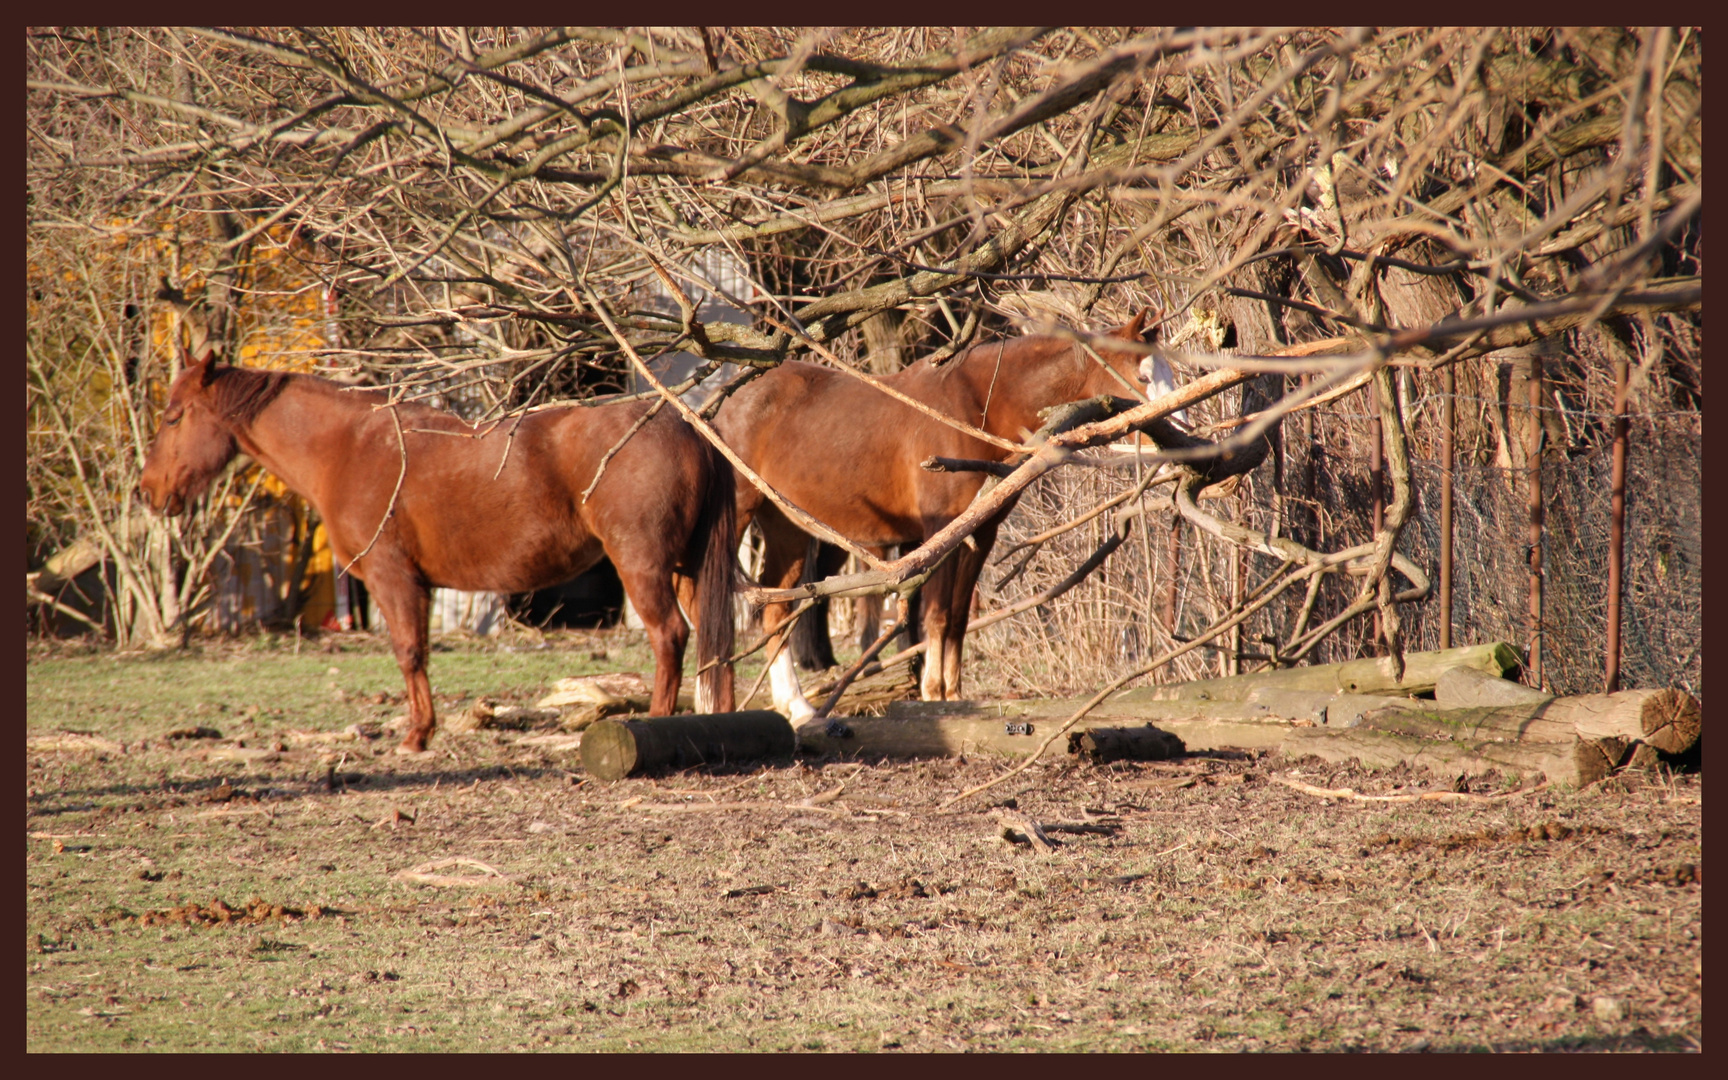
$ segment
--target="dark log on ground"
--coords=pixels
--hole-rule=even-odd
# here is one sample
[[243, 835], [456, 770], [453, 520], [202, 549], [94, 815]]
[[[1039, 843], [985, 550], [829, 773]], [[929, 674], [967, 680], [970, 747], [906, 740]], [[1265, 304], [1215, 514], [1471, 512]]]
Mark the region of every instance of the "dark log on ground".
[[598, 779], [609, 781], [662, 766], [685, 767], [720, 764], [793, 755], [797, 741], [785, 716], [765, 709], [736, 713], [704, 714], [635, 720], [600, 720], [585, 731], [579, 748], [583, 768]]
[[1118, 727], [1102, 727], [1070, 732], [1068, 738], [1068, 753], [1083, 756], [1098, 764], [1119, 760], [1164, 760], [1183, 755], [1185, 748], [1180, 738], [1149, 724], [1138, 728]]
[[1320, 691], [1357, 694], [1395, 693], [1408, 695], [1432, 692], [1442, 672], [1459, 667], [1471, 667], [1498, 677], [1518, 668], [1521, 659], [1513, 646], [1498, 642], [1489, 644], [1431, 652], [1405, 653], [1405, 670], [1403, 680], [1394, 677], [1390, 658], [1365, 659], [1338, 664], [1291, 668], [1211, 680], [1171, 684], [1134, 690], [1122, 695], [1117, 701], [1164, 701], [1183, 700], [1244, 701], [1256, 688]]

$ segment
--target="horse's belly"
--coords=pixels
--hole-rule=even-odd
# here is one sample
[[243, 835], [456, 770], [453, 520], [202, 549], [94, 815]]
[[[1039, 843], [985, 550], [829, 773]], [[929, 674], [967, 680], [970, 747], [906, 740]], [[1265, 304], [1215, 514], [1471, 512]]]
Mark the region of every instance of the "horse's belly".
[[589, 536], [581, 543], [560, 542], [551, 538], [534, 538], [518, 534], [512, 537], [494, 537], [478, 540], [468, 537], [449, 537], [441, 544], [428, 545], [420, 560], [421, 571], [430, 585], [467, 591], [526, 592], [566, 582], [596, 564], [605, 555], [599, 540]]

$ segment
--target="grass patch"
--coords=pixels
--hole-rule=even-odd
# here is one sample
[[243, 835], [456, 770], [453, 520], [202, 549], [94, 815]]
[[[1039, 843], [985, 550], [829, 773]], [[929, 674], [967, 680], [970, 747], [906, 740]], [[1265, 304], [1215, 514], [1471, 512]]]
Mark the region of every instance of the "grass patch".
[[[268, 649], [219, 648], [149, 660], [54, 656], [30, 663], [29, 733], [83, 730], [126, 748], [68, 742], [27, 755], [26, 1040], [30, 1050], [452, 1051], [501, 1050], [1104, 1050], [1697, 1049], [1701, 1043], [1701, 773], [1489, 805], [1372, 807], [1318, 802], [1262, 778], [1304, 765], [1272, 758], [1033, 768], [995, 795], [1044, 820], [1094, 818], [1115, 824], [1114, 835], [1071, 835], [1049, 856], [1004, 842], [986, 804], [938, 816], [937, 803], [1002, 767], [992, 758], [887, 763], [801, 760], [594, 783], [568, 751], [545, 751], [514, 732], [440, 733], [425, 759], [387, 754], [388, 740], [344, 746], [296, 745], [292, 730], [335, 730], [400, 709], [363, 696], [401, 689], [382, 643], [336, 653], [288, 640]], [[639, 635], [590, 635], [542, 650], [463, 642], [433, 656], [434, 691], [446, 699], [531, 700], [562, 675], [646, 667]], [[461, 887], [405, 881], [401, 871], [446, 859], [474, 859], [504, 876]], [[1333, 782], [1372, 792], [1447, 779], [1326, 767]], [[258, 760], [222, 760], [209, 751], [238, 739], [285, 746]], [[1156, 782], [1180, 769], [1254, 778], [1174, 789]], [[169, 730], [215, 726], [224, 738], [165, 738]], [[698, 807], [742, 800], [769, 808], [708, 812]], [[798, 805], [845, 783], [834, 802]]]

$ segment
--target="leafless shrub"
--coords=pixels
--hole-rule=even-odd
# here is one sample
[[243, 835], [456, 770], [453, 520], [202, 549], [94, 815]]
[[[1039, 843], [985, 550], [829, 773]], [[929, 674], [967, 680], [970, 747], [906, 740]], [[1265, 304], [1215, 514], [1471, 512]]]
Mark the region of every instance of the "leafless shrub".
[[[1631, 588], [1683, 596], [1656, 637], [1686, 638], [1698, 524], [1672, 504], [1690, 505], [1701, 400], [1701, 45], [1694, 30], [1193, 31], [1056, 29], [244, 30], [37, 31], [27, 41], [31, 258], [172, 213], [214, 223], [209, 252], [167, 276], [207, 303], [219, 333], [236, 334], [247, 254], [273, 244], [340, 302], [340, 331], [303, 348], [321, 362], [483, 416], [628, 386], [625, 352], [684, 351], [717, 364], [768, 365], [817, 342], [843, 361], [885, 370], [905, 355], [948, 354], [983, 335], [1115, 323], [1146, 305], [1165, 314], [1165, 339], [1199, 365], [1335, 338], [1401, 367], [1396, 405], [1411, 438], [1415, 508], [1401, 548], [1432, 566], [1438, 379], [1454, 372], [1461, 564], [1455, 634], [1529, 637], [1517, 608], [1515, 513], [1528, 465], [1531, 352], [1544, 350], [1539, 454], [1574, 511], [1549, 517], [1550, 636], [1559, 684], [1585, 682], [1584, 647], [1597, 632], [1592, 567], [1604, 536], [1596, 500], [1618, 363], [1631, 370], [1633, 551], [1670, 551], [1668, 576]], [[1189, 531], [1180, 538], [1176, 626], [1164, 622], [1170, 531], [1153, 510], [1097, 575], [1044, 610], [1018, 616], [978, 640], [983, 652], [1042, 641], [1049, 689], [1082, 683], [1216, 623], [1274, 568], [1264, 557]], [[1359, 544], [1371, 531], [1363, 468], [1380, 416], [1369, 389], [1283, 419], [1271, 460], [1214, 507], [1320, 550]], [[753, 277], [752, 324], [697, 324], [652, 297], [662, 265], [684, 290], [712, 289], [704, 258], [723, 249]], [[1032, 535], [1131, 483], [1131, 472], [1068, 469], [1040, 482], [1005, 535]], [[1272, 661], [1289, 640], [1299, 594], [1268, 606], [1218, 651], [1189, 653], [1176, 675]], [[1083, 528], [1049, 543], [992, 604], [1035, 592], [1089, 551]], [[1197, 411], [1205, 425], [1280, 401], [1302, 374], [1272, 373]], [[1339, 658], [1377, 647], [1369, 620], [1342, 623], [1313, 657]], [[61, 276], [38, 274], [42, 318], [84, 302]], [[1315, 596], [1314, 625], [1348, 608], [1359, 587], [1328, 581]], [[30, 511], [34, 528], [68, 539], [59, 496]], [[1433, 601], [1401, 616], [1411, 643], [1434, 639]], [[42, 372], [69, 365], [66, 343], [37, 348]], [[103, 458], [123, 492], [128, 458]], [[1449, 319], [1471, 332], [1432, 334]]]

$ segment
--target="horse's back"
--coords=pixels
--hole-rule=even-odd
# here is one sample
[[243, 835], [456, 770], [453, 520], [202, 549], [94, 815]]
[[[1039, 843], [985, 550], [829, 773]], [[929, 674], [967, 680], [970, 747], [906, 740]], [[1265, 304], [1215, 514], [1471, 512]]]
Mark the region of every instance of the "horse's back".
[[[921, 540], [928, 526], [957, 501], [961, 506], [982, 480], [974, 474], [932, 474], [919, 467], [931, 455], [974, 457], [992, 455], [991, 448], [864, 382], [837, 371], [808, 363], [786, 362], [744, 387], [720, 411], [716, 422], [724, 439], [772, 486], [798, 506], [859, 542], [886, 545]], [[970, 398], [964, 387], [945, 386], [942, 371], [908, 369], [888, 381], [894, 388], [947, 414], [966, 419]], [[761, 499], [747, 484], [739, 485], [739, 501], [745, 512], [755, 512]]]
[[[734, 395], [720, 411], [715, 423], [728, 443], [750, 458], [752, 452], [765, 462], [792, 454], [834, 458], [861, 463], [877, 457], [883, 448], [899, 452], [951, 453], [957, 438], [972, 443], [971, 439], [864, 381], [827, 367], [789, 360], [756, 379]], [[883, 381], [907, 396], [960, 419], [976, 407], [969, 389], [942, 378], [942, 373], [921, 362]]]
[[[630, 433], [649, 403], [631, 402], [530, 413], [478, 431], [453, 418], [411, 432], [410, 468], [398, 500], [402, 541], [429, 583], [471, 590], [524, 591], [565, 581], [594, 565], [609, 551], [632, 547], [680, 556], [712, 468], [701, 452], [700, 437], [668, 409]], [[594, 482], [604, 460], [605, 474]]]

